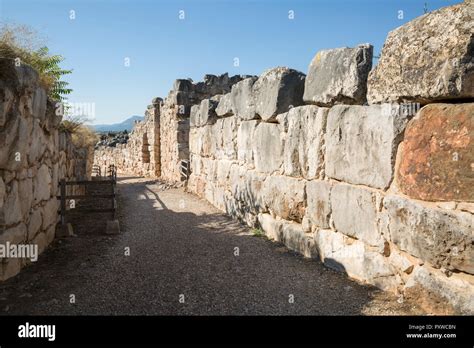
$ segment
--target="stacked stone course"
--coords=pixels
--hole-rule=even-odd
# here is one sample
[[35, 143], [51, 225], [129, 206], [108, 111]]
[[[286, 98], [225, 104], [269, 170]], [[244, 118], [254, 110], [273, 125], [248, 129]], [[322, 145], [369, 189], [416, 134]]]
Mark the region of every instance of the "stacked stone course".
[[[92, 161], [92, 149], [74, 147], [69, 133], [58, 130], [62, 117], [56, 115], [56, 103], [48, 98], [45, 90], [40, 86], [37, 72], [27, 65], [15, 66], [13, 61], [6, 59], [0, 59], [0, 242], [3, 246], [27, 244], [36, 245], [41, 254], [55, 237], [55, 229], [58, 218], [58, 184], [61, 179], [85, 179], [90, 176]], [[17, 274], [31, 260], [23, 258], [5, 258], [0, 261], [0, 280], [4, 280]]]
[[[318, 53], [310, 64], [308, 76], [286, 68], [277, 68], [237, 83], [228, 94], [203, 101], [191, 109], [190, 152], [192, 172], [188, 185], [189, 190], [204, 198], [223, 211], [253, 227], [260, 227], [267, 236], [308, 257], [319, 258], [329, 266], [344, 271], [351, 277], [403, 296], [418, 297], [435, 313], [438, 309], [436, 303], [446, 303], [442, 310], [474, 314], [474, 112], [474, 103], [467, 102], [474, 97], [473, 25], [472, 6], [463, 4], [444, 8], [423, 16], [391, 32], [384, 46], [378, 66], [371, 71], [372, 47], [366, 44], [353, 48], [329, 50]], [[284, 75], [293, 75], [283, 83]]]
[[[165, 100], [160, 114], [161, 178], [173, 181], [180, 181], [179, 160], [190, 159], [191, 168], [187, 189], [207, 200], [221, 210], [253, 227], [262, 229], [267, 236], [308, 257], [319, 258], [327, 265], [345, 272], [353, 278], [396, 293], [401, 297], [417, 297], [434, 311], [474, 313], [474, 115], [473, 2], [466, 2], [424, 15], [391, 32], [386, 40], [378, 65], [371, 71], [373, 47], [368, 44], [319, 52], [309, 66], [308, 75], [285, 67], [270, 69], [259, 76], [226, 77], [206, 76], [205, 81], [194, 85], [190, 80], [177, 80], [173, 89]], [[103, 156], [108, 160], [127, 162], [127, 149], [119, 149]]]

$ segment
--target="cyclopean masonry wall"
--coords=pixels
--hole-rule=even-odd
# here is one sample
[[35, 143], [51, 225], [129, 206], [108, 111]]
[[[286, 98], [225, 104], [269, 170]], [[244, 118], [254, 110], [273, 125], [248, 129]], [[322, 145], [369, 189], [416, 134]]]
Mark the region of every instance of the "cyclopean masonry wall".
[[191, 108], [189, 146], [192, 172], [187, 189], [204, 198], [223, 211], [253, 227], [262, 229], [267, 236], [311, 258], [319, 258], [327, 265], [345, 272], [351, 277], [406, 297], [414, 298], [434, 313], [474, 313], [474, 94], [474, 53], [472, 5], [466, 3], [441, 9], [416, 19], [390, 33], [384, 46], [379, 63], [371, 72], [372, 47], [368, 45], [319, 52], [312, 61], [307, 76], [287, 68], [270, 69], [257, 78], [248, 78], [233, 85], [230, 93], [204, 100]]
[[[42, 253], [55, 237], [55, 228], [58, 218], [58, 201], [56, 197], [59, 193], [58, 186], [59, 180], [63, 178], [74, 179], [83, 179], [90, 175], [91, 153], [86, 149], [78, 149], [73, 146], [70, 133], [59, 132], [58, 128], [61, 121], [61, 116], [56, 116], [55, 102], [48, 99], [45, 91], [39, 84], [37, 72], [27, 65], [16, 67], [11, 60], [0, 59], [0, 244], [4, 252], [12, 245], [32, 245], [38, 247], [38, 253]], [[3, 258], [0, 262], [0, 280], [4, 280], [17, 274], [31, 260], [23, 258]]]
[[161, 175], [160, 147], [160, 116], [163, 102], [161, 98], [154, 98], [145, 112], [145, 119], [135, 123], [133, 130], [130, 134], [128, 142], [124, 144], [118, 144], [114, 147], [106, 146], [101, 146], [96, 149], [94, 153], [94, 164], [100, 166], [103, 173], [105, 173], [108, 166], [112, 164], [116, 166], [119, 173], [126, 173], [151, 177], [156, 177]]
[[119, 172], [152, 177], [160, 177], [164, 180], [172, 182], [180, 182], [184, 179], [180, 173], [180, 160], [189, 160], [189, 117], [191, 106], [199, 103], [204, 99], [215, 95], [229, 92], [232, 85], [241, 80], [240, 76], [229, 77], [227, 73], [219, 76], [211, 75], [206, 75], [203, 82], [193, 83], [189, 80], [183, 79], [176, 80], [173, 87], [168, 96], [164, 101], [160, 98], [153, 99], [145, 114], [145, 120], [135, 124], [129, 140], [126, 144], [119, 144], [114, 147], [101, 146], [95, 150], [94, 163], [104, 168], [111, 164], [116, 165]]

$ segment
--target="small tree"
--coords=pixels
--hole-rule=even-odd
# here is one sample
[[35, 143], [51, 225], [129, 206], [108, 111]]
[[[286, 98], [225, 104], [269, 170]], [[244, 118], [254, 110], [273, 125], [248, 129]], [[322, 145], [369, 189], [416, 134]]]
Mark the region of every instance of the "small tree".
[[53, 99], [59, 101], [64, 101], [66, 96], [72, 92], [72, 89], [68, 88], [69, 83], [61, 79], [66, 75], [72, 73], [72, 70], [67, 70], [61, 69], [60, 64], [64, 59], [61, 55], [51, 55], [48, 48], [42, 43], [36, 32], [24, 25], [7, 25], [5, 24], [0, 27], [0, 58], [14, 59], [32, 66], [39, 74], [41, 85], [48, 91], [48, 95]]

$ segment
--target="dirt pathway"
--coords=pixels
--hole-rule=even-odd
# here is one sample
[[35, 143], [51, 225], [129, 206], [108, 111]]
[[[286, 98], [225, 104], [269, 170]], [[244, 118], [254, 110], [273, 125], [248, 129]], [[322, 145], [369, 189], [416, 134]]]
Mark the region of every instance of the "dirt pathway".
[[96, 231], [77, 231], [78, 236], [56, 241], [40, 258], [38, 262], [26, 268], [16, 277], [0, 284], [0, 314], [107, 314], [200, 315], [243, 315], [247, 314], [298, 315], [418, 314], [423, 313], [411, 303], [397, 303], [396, 298], [369, 286], [361, 285], [348, 279], [345, 275], [326, 268], [318, 261], [305, 259], [280, 245], [252, 235], [252, 231], [225, 216], [206, 202], [179, 189], [160, 190], [159, 185], [153, 181], [134, 178], [119, 178], [119, 216], [122, 234], [114, 236], [106, 236]]

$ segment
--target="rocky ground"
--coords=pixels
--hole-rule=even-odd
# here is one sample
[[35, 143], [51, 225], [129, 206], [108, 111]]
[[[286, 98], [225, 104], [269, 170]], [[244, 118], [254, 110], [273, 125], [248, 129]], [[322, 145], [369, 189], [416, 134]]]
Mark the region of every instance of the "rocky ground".
[[124, 177], [119, 180], [119, 217], [122, 231], [121, 235], [105, 236], [97, 221], [90, 221], [76, 228], [77, 236], [55, 241], [36, 264], [28, 267], [17, 276], [0, 285], [0, 313], [4, 315], [15, 314], [95, 314], [197, 315], [403, 315], [424, 314], [414, 303], [397, 302], [397, 298], [374, 288], [350, 280], [343, 274], [327, 268], [318, 261], [305, 259], [280, 245], [254, 235], [253, 231], [228, 218], [206, 202], [178, 188], [170, 188], [155, 181]]
[[116, 147], [117, 144], [124, 144], [128, 142], [129, 138], [129, 133], [125, 130], [126, 131], [110, 132], [105, 132], [100, 134], [100, 138], [97, 144], [96, 143], [96, 148], [100, 146]]

